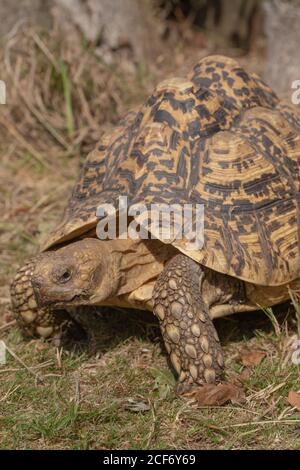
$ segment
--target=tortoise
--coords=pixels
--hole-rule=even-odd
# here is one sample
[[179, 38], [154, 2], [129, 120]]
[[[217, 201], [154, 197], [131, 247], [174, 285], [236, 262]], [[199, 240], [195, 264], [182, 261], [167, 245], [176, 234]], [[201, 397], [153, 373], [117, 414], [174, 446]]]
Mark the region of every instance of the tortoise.
[[[224, 359], [221, 345], [213, 320], [218, 317], [275, 305], [287, 300], [291, 289], [299, 289], [300, 267], [300, 192], [300, 119], [292, 107], [280, 101], [274, 92], [255, 74], [246, 72], [233, 58], [214, 55], [201, 59], [187, 77], [169, 79], [161, 82], [142, 106], [126, 115], [111, 133], [104, 135], [97, 147], [88, 155], [59, 225], [49, 237], [39, 254], [18, 271], [11, 288], [12, 305], [18, 324], [27, 335], [49, 338], [58, 333], [67, 314], [74, 318], [82, 306], [103, 306], [151, 310], [158, 318], [165, 346], [178, 377], [177, 390], [181, 394], [196, 386], [223, 381], [224, 375]], [[119, 232], [114, 239], [99, 239], [97, 229], [100, 219], [96, 209], [108, 203], [118, 208], [118, 196], [127, 197], [129, 205], [169, 205], [200, 204], [204, 209], [203, 245], [191, 248], [187, 236], [166, 238], [148, 227], [148, 238], [121, 237]], [[85, 325], [89, 324], [89, 313], [85, 310]]]

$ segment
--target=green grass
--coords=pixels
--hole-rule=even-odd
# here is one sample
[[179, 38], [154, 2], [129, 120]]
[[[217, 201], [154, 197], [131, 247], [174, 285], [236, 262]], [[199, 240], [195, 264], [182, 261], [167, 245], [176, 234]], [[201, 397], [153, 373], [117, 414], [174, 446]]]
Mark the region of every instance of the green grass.
[[[60, 364], [57, 360], [57, 350], [53, 345], [39, 341], [23, 342], [17, 329], [11, 329], [4, 339], [11, 349], [43, 379], [43, 384], [38, 384], [33, 376], [26, 371], [10, 356], [6, 365], [0, 366], [0, 448], [5, 449], [48, 449], [52, 448], [81, 449], [139, 449], [154, 448], [158, 449], [237, 448], [288, 448], [299, 449], [300, 413], [287, 404], [286, 397], [290, 390], [299, 391], [299, 378], [300, 368], [289, 362], [282, 368], [285, 339], [281, 329], [280, 337], [274, 335], [271, 324], [265, 320], [263, 313], [245, 315], [245, 319], [230, 321], [218, 321], [217, 326], [225, 345], [227, 380], [235, 380], [244, 369], [239, 360], [239, 352], [245, 349], [260, 349], [267, 353], [266, 358], [243, 379], [247, 399], [244, 404], [221, 407], [198, 408], [175, 395], [174, 388], [175, 379], [169, 367], [159, 336], [158, 326], [146, 327], [150, 316], [141, 314], [141, 321], [136, 323], [136, 318], [124, 318], [125, 329], [120, 324], [120, 319], [111, 317], [109, 325], [116, 333], [111, 345], [97, 357], [90, 357], [84, 350], [63, 350]], [[252, 337], [243, 340], [244, 329], [257, 323], [260, 328], [252, 331]], [[148, 405], [145, 412], [133, 411], [127, 403]], [[226, 342], [227, 329], [231, 330], [234, 322], [236, 334], [235, 340]]]
[[60, 70], [63, 87], [63, 93], [65, 101], [66, 124], [67, 129], [69, 137], [72, 138], [75, 130], [73, 111], [72, 102], [71, 90], [71, 86], [69, 74], [65, 63], [61, 59], [60, 64]]

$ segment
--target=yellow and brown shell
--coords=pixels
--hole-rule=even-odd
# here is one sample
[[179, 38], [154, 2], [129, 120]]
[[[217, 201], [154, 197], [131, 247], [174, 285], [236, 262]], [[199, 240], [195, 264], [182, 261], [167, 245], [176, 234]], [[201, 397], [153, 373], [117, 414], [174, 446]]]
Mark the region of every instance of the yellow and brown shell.
[[300, 184], [300, 120], [293, 108], [281, 102], [274, 93], [258, 76], [248, 73], [233, 59], [221, 56], [209, 56], [199, 61], [188, 78], [173, 78], [160, 83], [140, 109], [127, 115], [110, 135], [106, 135], [96, 149], [88, 155], [79, 180], [74, 189], [61, 223], [49, 239], [45, 249], [88, 232], [97, 223], [96, 210], [99, 205], [105, 203], [117, 204], [118, 195], [126, 195], [130, 203], [198, 203], [204, 205], [204, 245], [201, 250], [187, 251], [184, 239], [173, 242], [178, 249], [205, 266], [259, 285], [279, 285], [287, 283], [300, 276], [299, 224]]

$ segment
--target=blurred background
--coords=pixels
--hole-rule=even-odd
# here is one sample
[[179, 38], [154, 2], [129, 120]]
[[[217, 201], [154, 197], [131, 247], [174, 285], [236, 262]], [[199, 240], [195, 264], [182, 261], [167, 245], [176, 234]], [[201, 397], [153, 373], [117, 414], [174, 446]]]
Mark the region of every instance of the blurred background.
[[[1, 110], [4, 114], [9, 113], [11, 121], [19, 127], [9, 132], [21, 133], [18, 140], [25, 138], [35, 151], [36, 157], [40, 153], [49, 152], [49, 140], [60, 151], [89, 150], [98, 139], [101, 125], [115, 122], [128, 107], [140, 102], [156, 83], [163, 77], [184, 73], [202, 56], [213, 53], [227, 54], [240, 59], [250, 70], [260, 73], [279, 95], [290, 97], [292, 81], [300, 78], [300, 65], [298, 57], [300, 0], [57, 0], [2, 0], [0, 5], [1, 79], [7, 83], [7, 107]], [[41, 131], [45, 131], [45, 140]]]

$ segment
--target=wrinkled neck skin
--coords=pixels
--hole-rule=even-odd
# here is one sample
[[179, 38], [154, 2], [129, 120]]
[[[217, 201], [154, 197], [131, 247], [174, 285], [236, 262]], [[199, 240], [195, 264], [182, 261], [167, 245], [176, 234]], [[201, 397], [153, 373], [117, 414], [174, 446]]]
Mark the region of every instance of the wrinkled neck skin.
[[[112, 292], [104, 300], [101, 287], [101, 283], [90, 300], [90, 304], [99, 305], [116, 305], [125, 306], [134, 305], [135, 291], [140, 290], [137, 296], [143, 297], [142, 288], [144, 293], [146, 288], [150, 296], [156, 278], [162, 271], [166, 263], [177, 251], [171, 246], [163, 245], [159, 240], [120, 240], [98, 241], [100, 251], [103, 245], [109, 253], [110, 265], [107, 266], [107, 275], [111, 280], [111, 284], [115, 286]], [[142, 307], [142, 304], [137, 303], [137, 307]]]

